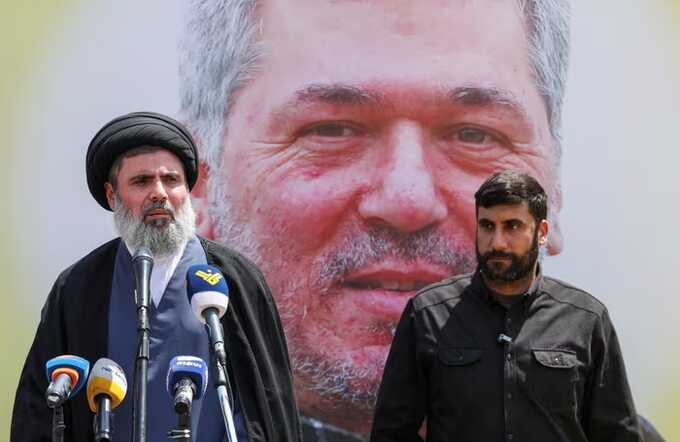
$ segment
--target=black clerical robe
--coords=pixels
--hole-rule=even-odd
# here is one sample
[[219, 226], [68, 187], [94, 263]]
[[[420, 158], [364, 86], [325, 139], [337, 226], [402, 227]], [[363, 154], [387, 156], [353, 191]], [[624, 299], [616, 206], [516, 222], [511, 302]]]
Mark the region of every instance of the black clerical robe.
[[[250, 441], [301, 441], [298, 412], [296, 406], [291, 372], [285, 338], [276, 307], [263, 276], [253, 264], [237, 253], [213, 242], [200, 238], [209, 264], [220, 268], [229, 282], [230, 292], [229, 308], [222, 319], [229, 359], [229, 375], [239, 393]], [[46, 405], [44, 395], [48, 384], [45, 373], [45, 363], [53, 357], [65, 354], [79, 355], [92, 363], [107, 355], [109, 306], [114, 262], [120, 239], [116, 239], [101, 246], [61, 273], [54, 285], [41, 312], [41, 320], [22, 372], [16, 394], [11, 425], [11, 442], [34, 442], [51, 441], [52, 412]], [[85, 392], [81, 391], [64, 405], [66, 427], [64, 440], [78, 442], [93, 441], [92, 419], [93, 415], [88, 406]]]

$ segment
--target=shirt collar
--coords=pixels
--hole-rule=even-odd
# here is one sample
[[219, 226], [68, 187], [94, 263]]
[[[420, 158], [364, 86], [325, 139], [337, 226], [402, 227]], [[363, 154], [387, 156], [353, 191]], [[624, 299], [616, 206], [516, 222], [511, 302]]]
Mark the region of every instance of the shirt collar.
[[[484, 302], [491, 304], [496, 304], [500, 305], [493, 295], [492, 291], [488, 287], [484, 281], [482, 276], [478, 268], [475, 272], [472, 279], [471, 284], [472, 291]], [[522, 294], [517, 296], [522, 297], [524, 306], [527, 307], [531, 304], [541, 290], [543, 279], [540, 261], [537, 266], [536, 276], [528, 289]]]

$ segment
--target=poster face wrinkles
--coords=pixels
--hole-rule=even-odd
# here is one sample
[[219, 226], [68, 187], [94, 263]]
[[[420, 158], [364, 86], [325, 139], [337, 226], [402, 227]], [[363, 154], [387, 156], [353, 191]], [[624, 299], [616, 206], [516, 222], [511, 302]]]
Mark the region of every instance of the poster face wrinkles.
[[[254, 52], [248, 79], [239, 87], [225, 92], [229, 105], [220, 139], [204, 132], [195, 104], [212, 107], [195, 84], [207, 85], [201, 71], [211, 69], [209, 53], [202, 53], [203, 66], [183, 55], [180, 79], [184, 118], [204, 135], [204, 149], [215, 149], [215, 155], [207, 160], [205, 203], [207, 211], [204, 233], [245, 253], [259, 265], [273, 290], [284, 323], [297, 382], [298, 400], [304, 414], [355, 433], [366, 434], [391, 338], [406, 301], [422, 287], [474, 269], [474, 192], [490, 173], [510, 167], [536, 176], [555, 197], [560, 193], [555, 167], [559, 161], [549, 122], [548, 107], [559, 106], [560, 96], [542, 98], [528, 62], [529, 44], [521, 17], [514, 4], [452, 2], [415, 8], [407, 3], [264, 2], [251, 19], [261, 19], [261, 28], [239, 50]], [[549, 253], [558, 253], [561, 241], [558, 224], [559, 198], [551, 211], [555, 222]], [[204, 21], [195, 20], [184, 35], [193, 43], [192, 35]], [[224, 76], [238, 75], [238, 59], [234, 59]], [[328, 26], [339, 15], [347, 25]], [[504, 25], [493, 32], [479, 32], [500, 23]]]
[[[20, 147], [12, 174], [15, 190], [28, 181], [19, 174], [33, 166], [38, 177], [33, 184], [44, 197], [41, 206], [12, 196], [12, 207], [37, 219], [51, 219], [30, 231], [18, 223], [7, 224], [18, 233], [7, 242], [49, 252], [37, 260], [45, 274], [27, 283], [33, 318], [58, 272], [98, 244], [115, 236], [110, 219], [91, 200], [84, 185], [83, 157], [90, 137], [108, 119], [128, 111], [153, 110], [176, 116], [189, 126], [200, 146], [203, 165], [201, 180], [191, 195], [198, 215], [198, 234], [240, 250], [260, 267], [272, 290], [286, 332], [301, 413], [313, 424], [363, 439], [369, 433], [375, 397], [396, 324], [408, 299], [427, 284], [476, 269], [474, 192], [492, 172], [512, 167], [535, 176], [548, 191], [550, 229], [543, 262], [545, 272], [583, 287], [605, 302], [617, 325], [638, 410], [672, 434], [661, 406], [666, 396], [657, 384], [678, 385], [674, 372], [679, 358], [658, 362], [661, 349], [679, 335], [671, 328], [672, 293], [678, 289], [670, 274], [674, 261], [667, 253], [680, 243], [679, 235], [664, 235], [656, 220], [678, 215], [671, 202], [677, 185], [671, 165], [680, 158], [670, 147], [678, 87], [669, 72], [679, 72], [672, 32], [659, 25], [652, 35], [645, 29], [675, 17], [673, 8], [638, 11], [612, 3], [595, 6], [600, 15], [572, 7], [570, 75], [566, 76], [567, 46], [549, 56], [535, 48], [524, 11], [513, 2], [355, 2], [264, 0], [233, 11], [187, 4], [152, 3], [132, 14], [132, 5], [103, 6], [74, 2], [71, 16], [52, 18], [49, 43], [36, 41], [35, 66], [21, 98], [31, 110], [13, 118], [12, 140]], [[565, 18], [555, 11], [548, 22], [557, 46], [568, 33], [555, 27]], [[47, 182], [61, 196], [59, 204], [45, 192]], [[22, 271], [29, 263], [22, 261], [11, 268]], [[26, 327], [26, 347], [34, 327]], [[28, 152], [43, 152], [29, 161]]]

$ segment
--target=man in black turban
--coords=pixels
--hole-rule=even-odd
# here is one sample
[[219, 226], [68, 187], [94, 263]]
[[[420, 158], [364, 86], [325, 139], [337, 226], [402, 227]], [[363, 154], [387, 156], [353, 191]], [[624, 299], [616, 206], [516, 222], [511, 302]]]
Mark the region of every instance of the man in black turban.
[[[104, 356], [121, 364], [130, 386], [133, 380], [136, 345], [136, 307], [134, 299], [131, 258], [140, 247], [147, 247], [154, 257], [149, 303], [150, 345], [147, 397], [147, 441], [164, 441], [177, 420], [164, 383], [169, 363], [173, 356], [190, 355], [209, 360], [209, 342], [203, 326], [191, 311], [186, 292], [186, 270], [194, 264], [211, 264], [221, 269], [229, 286], [229, 307], [222, 320], [230, 362], [228, 370], [234, 393], [234, 420], [239, 441], [291, 441], [300, 440], [298, 418], [286, 345], [277, 310], [261, 273], [252, 263], [233, 251], [195, 235], [195, 215], [191, 205], [190, 192], [198, 178], [198, 159], [195, 144], [187, 130], [171, 118], [156, 113], [140, 112], [121, 116], [107, 123], [95, 136], [89, 146], [86, 159], [87, 184], [93, 197], [105, 209], [113, 211], [115, 224], [120, 236], [96, 249], [60, 274], [43, 308], [39, 326], [20, 378], [14, 405], [10, 441], [47, 441], [52, 437], [52, 413], [46, 404], [45, 393], [49, 383], [45, 375], [45, 363], [58, 355], [71, 354], [85, 358], [92, 364]], [[214, 383], [210, 378], [207, 393], [192, 403], [193, 440], [224, 441], [225, 431]], [[64, 406], [66, 428], [65, 441], [93, 441], [92, 414], [88, 406], [86, 393], [71, 397]], [[130, 441], [132, 433], [132, 393], [115, 410], [114, 441]]]

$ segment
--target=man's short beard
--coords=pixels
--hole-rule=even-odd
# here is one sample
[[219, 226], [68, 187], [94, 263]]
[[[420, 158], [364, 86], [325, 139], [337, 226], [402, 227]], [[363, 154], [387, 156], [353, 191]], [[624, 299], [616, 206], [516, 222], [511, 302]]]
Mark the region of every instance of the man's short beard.
[[[530, 249], [522, 256], [512, 253], [508, 253], [493, 251], [480, 255], [478, 246], [476, 250], [479, 271], [490, 281], [501, 282], [513, 282], [522, 279], [532, 272], [536, 263], [539, 258], [538, 232], [536, 228]], [[488, 262], [495, 257], [505, 257], [510, 259], [511, 263], [505, 270], [499, 271], [495, 270]]]
[[[147, 247], [154, 257], [166, 257], [174, 255], [180, 251], [194, 234], [195, 230], [195, 220], [196, 216], [188, 196], [176, 211], [168, 201], [162, 204], [148, 204], [142, 210], [142, 215], [138, 218], [122, 203], [116, 191], [115, 194], [114, 224], [123, 241], [132, 249], [137, 250], [142, 247]], [[172, 214], [172, 219], [152, 222], [144, 222], [144, 216], [148, 211], [163, 208]]]

